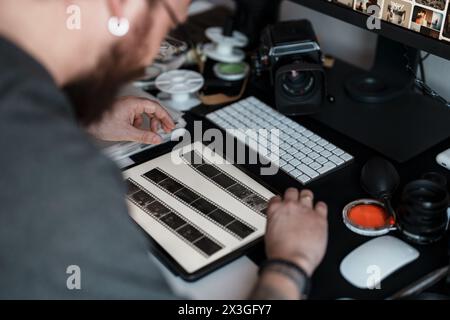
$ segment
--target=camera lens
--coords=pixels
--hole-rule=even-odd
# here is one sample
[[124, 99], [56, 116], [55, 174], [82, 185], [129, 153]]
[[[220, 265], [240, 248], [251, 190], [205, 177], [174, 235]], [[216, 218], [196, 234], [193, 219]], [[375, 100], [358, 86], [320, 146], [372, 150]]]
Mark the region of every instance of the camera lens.
[[315, 83], [315, 78], [313, 73], [308, 71], [304, 72], [300, 72], [295, 70], [291, 70], [291, 71], [284, 74], [283, 79], [283, 88], [286, 93], [291, 96], [296, 97], [300, 97], [305, 96], [309, 94], [313, 91]]
[[400, 232], [409, 240], [421, 244], [427, 244], [437, 241], [446, 234], [448, 222], [448, 216], [447, 212], [449, 196], [445, 186], [441, 184], [428, 180], [418, 180], [410, 183], [404, 188], [400, 205], [397, 211], [397, 222]]

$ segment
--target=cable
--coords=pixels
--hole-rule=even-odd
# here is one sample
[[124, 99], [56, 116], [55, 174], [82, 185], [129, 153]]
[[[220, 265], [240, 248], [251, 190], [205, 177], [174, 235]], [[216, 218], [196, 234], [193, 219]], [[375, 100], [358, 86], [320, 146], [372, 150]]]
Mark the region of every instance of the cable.
[[430, 53], [426, 53], [425, 56], [421, 57], [423, 56], [420, 54], [419, 65], [421, 76], [421, 80], [425, 83], [426, 83], [426, 79], [424, 63], [431, 55]]
[[422, 83], [426, 83], [426, 78], [424, 64], [424, 60], [421, 58], [420, 57], [419, 65], [421, 77], [421, 80], [424, 82]]
[[427, 59], [432, 55], [430, 53], [426, 53], [426, 55], [420, 59], [422, 59], [422, 61], [428, 60]]
[[423, 62], [430, 56], [429, 52], [424, 58], [420, 57], [419, 61], [419, 65], [421, 76], [421, 78], [418, 78], [416, 73], [414, 69], [413, 69], [411, 65], [411, 61], [408, 55], [406, 45], [405, 50], [404, 57], [406, 61], [406, 70], [410, 73], [414, 80], [415, 85], [423, 94], [432, 98], [442, 103], [446, 106], [450, 108], [450, 101], [448, 101], [438, 93], [426, 84], [425, 77], [425, 70]]

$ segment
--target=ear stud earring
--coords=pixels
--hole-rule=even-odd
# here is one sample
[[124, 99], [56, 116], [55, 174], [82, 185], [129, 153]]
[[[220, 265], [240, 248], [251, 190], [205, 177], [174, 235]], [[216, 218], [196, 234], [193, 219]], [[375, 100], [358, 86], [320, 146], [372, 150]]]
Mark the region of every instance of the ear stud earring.
[[130, 25], [128, 19], [125, 18], [111, 17], [108, 22], [108, 28], [111, 34], [118, 37], [122, 37], [126, 35], [130, 29]]

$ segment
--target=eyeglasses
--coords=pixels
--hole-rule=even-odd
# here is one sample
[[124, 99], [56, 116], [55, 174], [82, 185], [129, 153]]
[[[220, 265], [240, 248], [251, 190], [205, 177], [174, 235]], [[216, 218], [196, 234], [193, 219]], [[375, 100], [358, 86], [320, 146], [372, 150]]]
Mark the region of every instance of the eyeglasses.
[[174, 38], [168, 35], [165, 40], [161, 43], [160, 48], [159, 54], [156, 60], [163, 61], [171, 61], [175, 57], [188, 51], [190, 43], [189, 42], [189, 38], [175, 12], [172, 7], [168, 4], [166, 0], [160, 0], [159, 3], [163, 6], [171, 20], [173, 25], [172, 30], [177, 29], [181, 32], [181, 34], [185, 39], [182, 41]]
[[191, 49], [195, 48], [195, 45], [186, 29], [179, 19], [178, 18], [175, 12], [172, 7], [168, 4], [166, 0], [161, 0], [160, 3], [162, 4], [170, 18], [171, 19], [174, 26], [173, 29], [177, 29], [177, 31], [183, 39], [183, 42], [186, 42]]
[[175, 29], [181, 25], [181, 23], [174, 11], [172, 7], [164, 0], [161, 0], [161, 3], [165, 9], [167, 13], [171, 19]]

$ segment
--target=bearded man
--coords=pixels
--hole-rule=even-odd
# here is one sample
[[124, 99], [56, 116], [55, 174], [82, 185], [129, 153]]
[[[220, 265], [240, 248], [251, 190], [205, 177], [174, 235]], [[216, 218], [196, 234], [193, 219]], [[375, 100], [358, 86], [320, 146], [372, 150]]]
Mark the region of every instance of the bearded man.
[[[0, 298], [53, 299], [153, 299], [176, 298], [148, 255], [148, 239], [128, 215], [123, 181], [119, 169], [95, 147], [90, 136], [113, 141], [135, 141], [156, 145], [162, 141], [155, 131], [160, 127], [169, 133], [175, 125], [166, 111], [158, 104], [149, 100], [133, 98], [114, 99], [121, 86], [140, 76], [158, 53], [160, 44], [170, 30], [186, 19], [190, 0], [0, 0], [0, 168]], [[314, 206], [313, 193], [289, 188], [283, 198], [275, 197], [269, 205], [266, 241], [267, 257], [272, 260], [271, 268], [264, 269], [252, 296], [256, 298], [298, 299], [304, 297], [303, 287], [323, 257], [327, 241], [327, 206], [320, 202]], [[141, 130], [143, 116], [151, 118], [152, 130]], [[69, 20], [68, 12], [79, 13], [79, 25]], [[71, 278], [74, 272], [78, 273], [79, 279]]]

